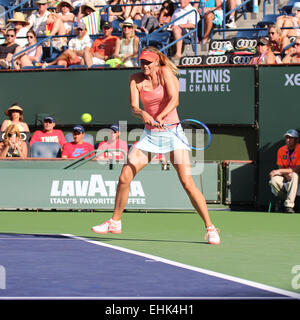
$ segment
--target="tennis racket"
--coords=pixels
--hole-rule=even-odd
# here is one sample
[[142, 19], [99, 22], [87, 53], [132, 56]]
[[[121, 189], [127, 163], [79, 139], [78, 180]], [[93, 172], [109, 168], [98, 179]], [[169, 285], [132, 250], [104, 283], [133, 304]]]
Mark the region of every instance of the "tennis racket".
[[[175, 134], [183, 143], [193, 150], [201, 151], [207, 149], [211, 145], [212, 139], [211, 133], [209, 129], [205, 124], [200, 121], [193, 119], [183, 119], [179, 123], [169, 124], [164, 124], [163, 127], [167, 129], [171, 132]], [[173, 127], [176, 125], [175, 130], [168, 127]], [[185, 135], [182, 134], [181, 127], [184, 131]]]

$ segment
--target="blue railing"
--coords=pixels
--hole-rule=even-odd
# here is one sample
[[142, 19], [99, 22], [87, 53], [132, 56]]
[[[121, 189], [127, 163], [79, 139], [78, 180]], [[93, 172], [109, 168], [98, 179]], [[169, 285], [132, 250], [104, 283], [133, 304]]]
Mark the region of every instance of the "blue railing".
[[0, 18], [4, 16], [9, 17], [7, 18], [12, 18], [13, 14], [16, 9], [22, 9], [23, 11], [23, 6], [26, 4], [31, 2], [31, 0], [24, 0], [20, 2], [20, 3], [10, 7], [10, 8], [6, 10], [0, 14]]
[[189, 37], [194, 35], [194, 39], [191, 37], [193, 49], [195, 53], [195, 55], [197, 55], [197, 51], [198, 33], [197, 12], [197, 9], [193, 9], [181, 16], [173, 20], [161, 27], [155, 30], [141, 39], [139, 45], [139, 56], [141, 51], [143, 43], [146, 43], [147, 46], [151, 40], [151, 35], [153, 38], [153, 35], [157, 34], [165, 29], [166, 29], [175, 22], [181, 19], [185, 16], [191, 14], [195, 14], [195, 28], [188, 32], [180, 38], [164, 46], [160, 49], [161, 52], [165, 51], [179, 41]]

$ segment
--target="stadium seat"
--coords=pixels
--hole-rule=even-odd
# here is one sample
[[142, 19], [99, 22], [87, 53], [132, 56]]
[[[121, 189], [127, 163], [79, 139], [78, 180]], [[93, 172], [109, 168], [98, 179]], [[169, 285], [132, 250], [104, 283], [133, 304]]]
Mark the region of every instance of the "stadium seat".
[[258, 22], [256, 26], [257, 28], [261, 28], [274, 24], [276, 24], [276, 20], [279, 15], [277, 14], [267, 14], [269, 15], [265, 15], [262, 20]]
[[[94, 138], [91, 134], [85, 133], [85, 135], [83, 139], [83, 141], [87, 142], [93, 145], [94, 147]], [[73, 134], [71, 133], [67, 133], [65, 136], [66, 141], [68, 142], [72, 142], [73, 140]]]
[[31, 157], [38, 158], [56, 158], [60, 156], [61, 148], [59, 144], [54, 142], [35, 142], [31, 147]]
[[154, 32], [149, 34], [145, 37], [140, 39], [141, 42], [143, 47], [146, 45], [147, 46], [153, 46], [159, 49], [160, 50], [164, 47], [169, 44], [171, 35], [171, 32], [167, 31], [163, 32]]

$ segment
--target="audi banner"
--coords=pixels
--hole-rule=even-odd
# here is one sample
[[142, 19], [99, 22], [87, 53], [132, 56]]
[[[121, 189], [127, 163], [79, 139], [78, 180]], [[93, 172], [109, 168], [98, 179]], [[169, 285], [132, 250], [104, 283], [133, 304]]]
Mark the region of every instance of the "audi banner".
[[234, 40], [232, 39], [229, 39], [225, 40], [214, 40], [210, 41], [209, 46], [209, 50], [219, 50], [226, 47], [234, 47]]
[[236, 38], [238, 39], [234, 39], [234, 49], [239, 50], [243, 48], [247, 48], [256, 47], [258, 39], [252, 38], [254, 39], [246, 38]]
[[180, 65], [185, 66], [193, 66], [205, 64], [203, 62], [206, 57], [207, 56], [183, 56], [180, 61]]
[[254, 55], [231, 55], [229, 61], [230, 59], [230, 64], [249, 64], [250, 61]]
[[229, 57], [226, 55], [222, 55], [218, 56], [186, 56], [180, 59], [180, 65], [185, 66], [207, 65], [229, 64], [230, 64]]
[[229, 56], [227, 55], [215, 55], [217, 56], [212, 55], [210, 56], [206, 56], [204, 60], [204, 64], [209, 65], [214, 65], [227, 64], [231, 63], [229, 61]]

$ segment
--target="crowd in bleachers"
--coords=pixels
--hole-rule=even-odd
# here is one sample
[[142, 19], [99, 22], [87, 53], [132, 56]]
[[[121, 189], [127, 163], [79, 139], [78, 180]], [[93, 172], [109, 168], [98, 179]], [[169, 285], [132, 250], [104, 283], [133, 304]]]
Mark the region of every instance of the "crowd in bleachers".
[[[214, 28], [237, 28], [235, 19], [238, 0], [227, 0], [224, 7], [222, 0], [212, 0], [191, 2], [190, 0], [180, 0], [175, 2], [171, 0], [94, 0], [94, 2], [65, 0], [58, 1], [38, 0], [33, 3], [29, 2], [27, 8], [18, 8], [13, 12], [11, 17], [4, 15], [0, 19], [0, 42], [0, 67], [7, 69], [65, 67], [133, 67], [137, 66], [137, 60], [140, 48], [149, 44], [157, 46], [162, 49], [163, 45], [174, 41], [174, 45], [163, 52], [169, 55], [178, 65], [183, 54], [185, 45], [191, 43], [211, 44]], [[298, 61], [297, 54], [295, 39], [300, 35], [300, 2], [290, 0], [289, 5], [265, 25], [265, 29], [257, 32], [255, 37], [258, 45], [251, 48], [243, 48], [249, 51], [252, 57], [256, 51], [257, 58], [251, 59], [251, 63], [290, 63]], [[238, 54], [234, 48], [226, 48], [225, 54]], [[167, 33], [166, 41], [158, 36]], [[209, 49], [208, 54], [221, 55]], [[156, 36], [156, 40], [146, 37], [152, 34]], [[265, 55], [271, 57], [273, 53], [275, 58], [266, 59]], [[194, 33], [198, 38], [193, 41]], [[191, 32], [197, 29], [198, 33]], [[240, 10], [246, 10], [239, 6]]]

